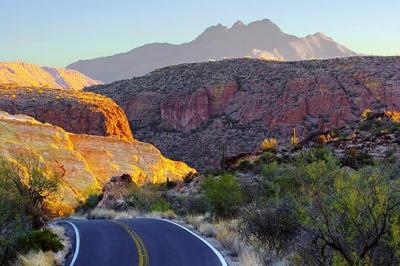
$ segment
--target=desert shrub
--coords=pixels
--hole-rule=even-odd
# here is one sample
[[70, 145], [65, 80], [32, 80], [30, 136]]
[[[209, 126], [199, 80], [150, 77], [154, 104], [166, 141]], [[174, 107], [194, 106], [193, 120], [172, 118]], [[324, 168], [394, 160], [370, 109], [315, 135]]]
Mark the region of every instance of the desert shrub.
[[209, 175], [204, 181], [202, 185], [202, 189], [204, 193], [206, 199], [210, 204], [212, 213], [217, 216], [226, 217], [233, 216], [236, 212], [243, 201], [243, 197], [241, 189], [239, 184], [235, 177], [231, 174], [226, 173], [219, 176], [214, 177]]
[[125, 202], [127, 206], [144, 212], [149, 211], [153, 205], [154, 204], [156, 203], [160, 196], [158, 192], [148, 188], [146, 189], [147, 188], [134, 187], [130, 192], [125, 198]]
[[76, 212], [87, 212], [90, 210], [94, 209], [98, 204], [101, 200], [103, 196], [104, 195], [100, 195], [92, 194], [94, 195], [89, 195], [89, 196], [86, 201], [76, 208]]
[[206, 223], [201, 223], [198, 229], [200, 233], [207, 237], [214, 237], [216, 234], [216, 229], [214, 225], [210, 223], [204, 222]]
[[36, 158], [27, 158], [14, 161], [9, 161], [4, 159], [0, 161], [0, 265], [8, 265], [16, 256], [17, 249], [16, 244], [17, 240], [21, 237], [28, 234], [32, 230], [39, 230], [52, 217], [52, 213], [47, 209], [46, 202], [54, 196], [58, 188], [60, 182], [57, 175], [46, 165]]
[[195, 195], [191, 197], [187, 197], [184, 203], [184, 209], [186, 213], [193, 214], [204, 214], [210, 211], [210, 207], [211, 208], [209, 203], [203, 195]]
[[63, 246], [59, 239], [57, 235], [51, 231], [47, 229], [43, 230], [37, 230], [28, 232], [17, 239], [15, 246], [17, 251], [24, 254], [30, 251], [45, 251], [43, 252], [50, 251], [57, 252], [63, 249]]
[[284, 201], [276, 202], [271, 201], [267, 202], [256, 202], [245, 207], [241, 213], [240, 226], [240, 231], [243, 238], [247, 238], [248, 240], [255, 239], [263, 245], [266, 245], [267, 250], [271, 251], [280, 255], [284, 253], [290, 245], [297, 234], [299, 229], [298, 215], [292, 203], [288, 200]]
[[400, 187], [399, 180], [393, 178], [375, 167], [369, 167], [356, 171], [340, 169], [333, 173], [325, 169], [321, 170], [313, 169], [313, 176], [304, 192], [298, 199], [301, 216], [301, 223], [308, 236], [308, 245], [306, 249], [309, 255], [314, 258], [316, 263], [328, 264], [371, 265], [379, 264], [390, 265], [400, 263], [398, 251], [400, 243], [399, 235], [400, 227], [399, 219], [400, 215]]
[[157, 200], [151, 205], [150, 210], [152, 212], [165, 212], [171, 209], [171, 207], [170, 205], [165, 199], [161, 198]]
[[263, 140], [260, 147], [263, 151], [275, 151], [278, 147], [278, 141], [274, 138], [267, 138]]
[[230, 255], [234, 256], [238, 256], [243, 247], [244, 242], [239, 233], [237, 229], [238, 229], [238, 225], [236, 220], [231, 220], [233, 221], [221, 221], [216, 224], [216, 228], [217, 230], [216, 235], [215, 237], [222, 246], [230, 252]]
[[341, 161], [344, 166], [348, 166], [354, 169], [359, 169], [367, 165], [372, 165], [374, 164], [374, 160], [372, 156], [358, 149], [354, 148], [350, 148], [345, 151], [345, 154], [341, 160]]

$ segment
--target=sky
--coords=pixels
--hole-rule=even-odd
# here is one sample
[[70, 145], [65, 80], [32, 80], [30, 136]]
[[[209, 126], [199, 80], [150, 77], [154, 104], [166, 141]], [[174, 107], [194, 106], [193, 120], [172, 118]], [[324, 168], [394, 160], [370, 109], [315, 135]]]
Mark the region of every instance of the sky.
[[0, 0], [0, 61], [24, 61], [42, 65], [63, 67], [77, 60], [105, 56], [128, 51], [138, 46], [151, 42], [168, 42], [177, 44], [192, 40], [209, 26], [221, 23], [229, 27], [238, 19], [246, 23], [266, 18], [270, 19], [286, 32], [300, 37], [317, 32], [322, 32], [354, 51], [365, 54], [382, 55], [400, 55], [400, 0], [275, 0], [203, 0], [199, 1], [177, 0], [16, 0]]

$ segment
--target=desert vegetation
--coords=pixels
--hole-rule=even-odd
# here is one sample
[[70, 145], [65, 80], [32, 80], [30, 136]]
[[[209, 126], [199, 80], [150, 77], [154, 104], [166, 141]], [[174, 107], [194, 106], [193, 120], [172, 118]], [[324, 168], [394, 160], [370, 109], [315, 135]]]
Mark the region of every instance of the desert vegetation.
[[60, 241], [58, 235], [45, 227], [47, 223], [52, 217], [46, 206], [46, 201], [51, 200], [52, 196], [57, 192], [60, 182], [58, 176], [48, 167], [38, 159], [33, 157], [10, 161], [3, 157], [0, 161], [0, 265], [8, 265], [12, 263], [27, 265], [24, 261], [29, 258], [37, 257], [37, 254], [44, 254], [48, 252], [46, 256], [41, 256], [47, 258], [56, 252], [63, 250], [64, 246]]

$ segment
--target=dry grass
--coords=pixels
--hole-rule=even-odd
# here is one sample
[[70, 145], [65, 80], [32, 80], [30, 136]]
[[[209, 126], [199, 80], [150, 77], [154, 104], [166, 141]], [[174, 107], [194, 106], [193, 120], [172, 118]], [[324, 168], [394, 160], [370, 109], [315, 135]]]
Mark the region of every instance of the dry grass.
[[137, 210], [131, 209], [133, 210], [123, 211], [116, 211], [111, 209], [99, 208], [95, 208], [88, 213], [87, 218], [88, 219], [125, 219], [134, 218], [140, 216], [140, 214]]
[[206, 218], [202, 215], [189, 215], [185, 217], [185, 222], [192, 225], [195, 229], [198, 229], [203, 222], [204, 224], [204, 219]]
[[145, 217], [154, 218], [160, 218], [174, 220], [172, 219], [177, 219], [177, 216], [173, 210], [166, 210], [168, 211], [160, 212], [152, 212], [145, 215]]
[[237, 226], [237, 221], [233, 220], [234, 221], [223, 221], [219, 222], [216, 226], [217, 229], [216, 238], [224, 248], [230, 251], [231, 255], [235, 256], [239, 255], [241, 250], [243, 241], [236, 230]]
[[66, 236], [64, 227], [51, 225], [49, 228], [50, 230], [57, 235], [64, 247], [62, 250], [56, 253], [53, 253], [53, 260], [55, 261], [56, 265], [64, 265], [66, 255], [72, 247], [72, 245], [69, 238]]
[[60, 265], [64, 265], [66, 256], [72, 246], [70, 240], [65, 233], [65, 229], [60, 226], [52, 225], [48, 229], [57, 235], [64, 247], [62, 250], [56, 253], [51, 251], [44, 252], [42, 251], [32, 251], [25, 255], [19, 254], [15, 263], [16, 266], [47, 266]]
[[248, 247], [242, 248], [239, 255], [239, 265], [242, 266], [262, 266], [263, 264], [262, 256], [257, 252], [255, 250]]
[[50, 251], [46, 252], [38, 251], [40, 252], [31, 252], [25, 255], [19, 255], [15, 264], [17, 266], [51, 266], [56, 265], [54, 259], [54, 253]]
[[200, 224], [198, 230], [201, 234], [207, 237], [215, 237], [217, 232], [217, 230], [216, 228], [213, 224], [205, 222]]

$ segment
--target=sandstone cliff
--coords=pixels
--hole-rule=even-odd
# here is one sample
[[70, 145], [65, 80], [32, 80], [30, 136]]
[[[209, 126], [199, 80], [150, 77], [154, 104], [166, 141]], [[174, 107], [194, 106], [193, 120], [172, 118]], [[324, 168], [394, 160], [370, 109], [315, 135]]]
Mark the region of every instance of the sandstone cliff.
[[142, 77], [87, 88], [86, 90], [103, 94], [115, 100], [125, 111], [136, 137], [141, 140], [155, 144], [162, 152], [171, 158], [184, 161], [201, 170], [219, 167], [222, 157], [231, 157], [244, 152], [252, 152], [259, 147], [262, 140], [267, 137], [279, 138], [281, 143], [288, 142], [291, 131], [295, 127], [300, 139], [313, 132], [343, 126], [358, 120], [362, 111], [368, 108], [375, 111], [400, 110], [400, 57], [353, 57], [340, 59], [288, 62], [275, 62], [252, 59], [237, 59], [195, 64], [185, 64], [164, 68]]
[[65, 89], [80, 90], [84, 87], [99, 84], [99, 82], [93, 80], [77, 71], [59, 68], [45, 67], [23, 62], [0, 62], [0, 86], [21, 87], [31, 87], [52, 88]]
[[0, 155], [10, 158], [16, 158], [37, 155], [56, 170], [60, 174], [62, 181], [61, 191], [57, 195], [57, 200], [48, 203], [51, 209], [62, 215], [70, 213], [79, 202], [84, 200], [91, 194], [100, 193], [103, 185], [113, 176], [128, 174], [132, 177], [133, 181], [139, 185], [146, 183], [162, 183], [168, 180], [179, 181], [195, 170], [182, 163], [165, 158], [155, 147], [149, 144], [136, 141], [126, 141], [113, 137], [103, 137], [69, 133], [58, 127], [48, 124], [44, 124], [30, 117], [22, 115], [10, 115], [4, 112], [0, 112]]
[[69, 132], [105, 136], [115, 136], [121, 139], [129, 140], [133, 139], [129, 124], [124, 112], [114, 101], [106, 97], [97, 94], [84, 92], [61, 89], [21, 88], [8, 88], [0, 86], [0, 110], [8, 112], [12, 114], [23, 114], [31, 116], [42, 122], [47, 122], [61, 127]]

